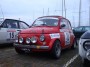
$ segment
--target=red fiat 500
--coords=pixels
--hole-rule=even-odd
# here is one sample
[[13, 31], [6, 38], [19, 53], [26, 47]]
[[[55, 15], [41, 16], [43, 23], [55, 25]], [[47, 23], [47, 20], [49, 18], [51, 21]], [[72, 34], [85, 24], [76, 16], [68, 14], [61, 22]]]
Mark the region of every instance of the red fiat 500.
[[67, 48], [74, 48], [75, 37], [71, 28], [71, 24], [70, 24], [69, 20], [66, 20], [68, 19], [61, 17], [63, 16], [43, 16], [45, 17], [40, 17], [37, 19], [35, 21], [29, 29], [22, 30], [19, 34], [17, 38], [16, 36], [15, 45], [14, 44], [15, 48], [15, 49], [17, 53], [21, 53], [29, 51], [34, 51], [32, 52], [36, 51], [40, 51], [38, 52], [43, 51], [47, 51], [51, 53], [54, 58], [59, 58], [61, 53], [61, 50]]

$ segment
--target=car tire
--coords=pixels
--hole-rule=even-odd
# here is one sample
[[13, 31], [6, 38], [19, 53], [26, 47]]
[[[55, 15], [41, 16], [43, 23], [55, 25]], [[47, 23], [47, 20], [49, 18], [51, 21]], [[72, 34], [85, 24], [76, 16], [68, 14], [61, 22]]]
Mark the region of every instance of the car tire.
[[61, 54], [61, 50], [60, 41], [58, 40], [57, 39], [54, 43], [54, 44], [52, 48], [52, 52], [51, 53], [54, 58], [57, 59], [59, 58]]
[[15, 51], [19, 54], [24, 54], [25, 52], [24, 51], [20, 49], [15, 47]]
[[75, 49], [77, 45], [77, 41], [75, 39], [74, 42], [72, 46], [71, 45], [71, 49]]

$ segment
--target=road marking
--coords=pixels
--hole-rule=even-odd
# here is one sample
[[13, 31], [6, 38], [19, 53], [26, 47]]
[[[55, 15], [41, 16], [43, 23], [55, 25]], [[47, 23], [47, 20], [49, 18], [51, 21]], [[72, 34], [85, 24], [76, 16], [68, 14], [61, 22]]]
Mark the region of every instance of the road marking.
[[74, 63], [74, 60], [80, 55], [78, 54], [77, 54], [72, 58], [65, 64], [64, 65], [63, 67], [68, 67], [73, 61]]

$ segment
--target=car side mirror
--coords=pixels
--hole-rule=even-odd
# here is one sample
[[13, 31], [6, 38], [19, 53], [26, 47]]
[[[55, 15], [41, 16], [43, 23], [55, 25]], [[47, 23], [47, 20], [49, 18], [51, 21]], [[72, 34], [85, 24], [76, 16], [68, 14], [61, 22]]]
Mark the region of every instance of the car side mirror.
[[65, 24], [62, 24], [61, 27], [62, 28], [66, 26]]

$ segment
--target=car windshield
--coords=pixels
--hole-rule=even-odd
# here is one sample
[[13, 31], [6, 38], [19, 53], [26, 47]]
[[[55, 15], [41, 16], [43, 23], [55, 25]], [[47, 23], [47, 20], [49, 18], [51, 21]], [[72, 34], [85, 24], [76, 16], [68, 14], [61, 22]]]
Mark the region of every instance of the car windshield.
[[57, 26], [58, 25], [58, 21], [59, 19], [58, 18], [50, 17], [42, 17], [44, 18], [40, 18], [36, 20], [32, 26]]

